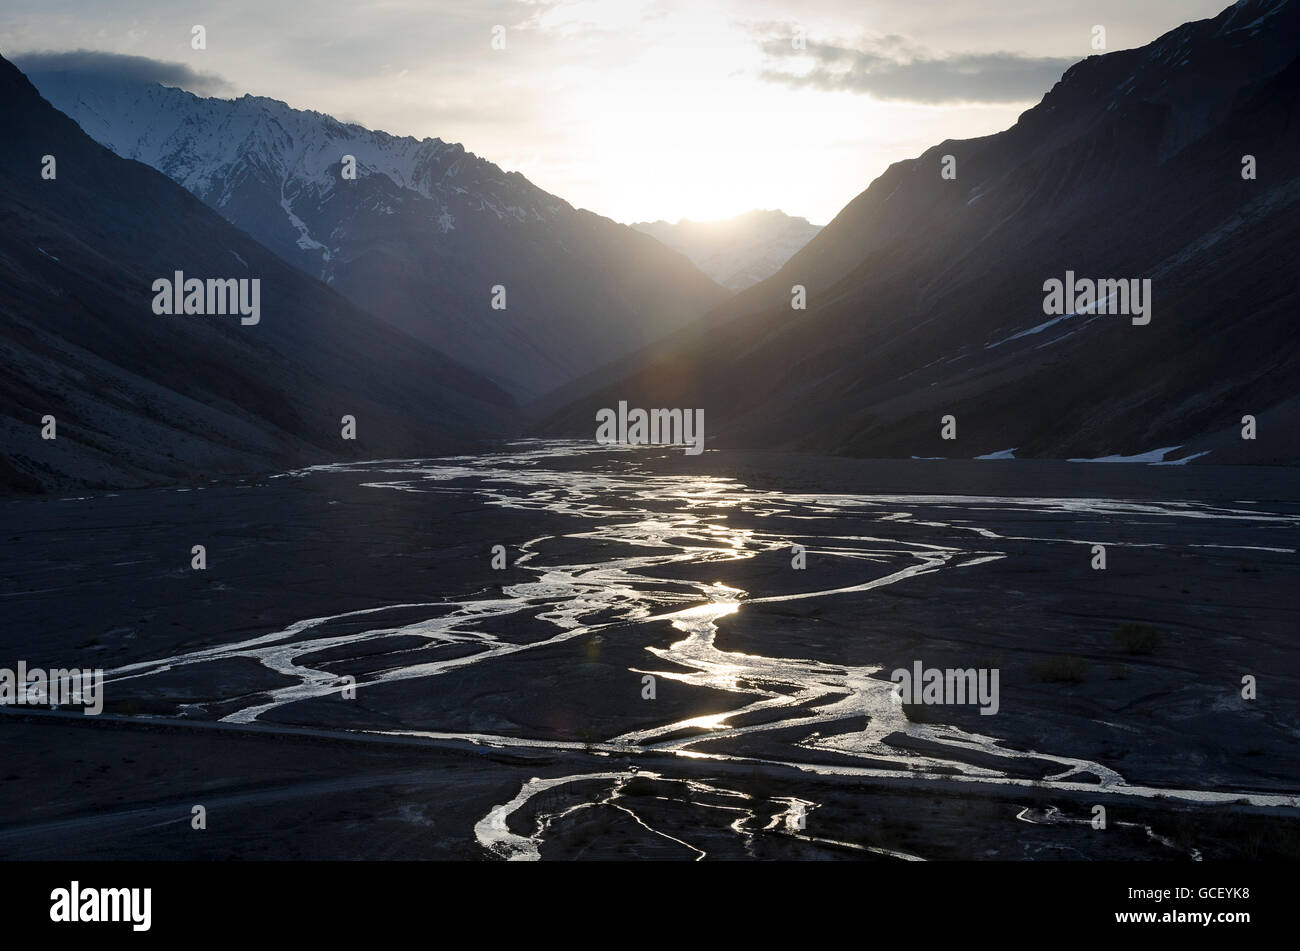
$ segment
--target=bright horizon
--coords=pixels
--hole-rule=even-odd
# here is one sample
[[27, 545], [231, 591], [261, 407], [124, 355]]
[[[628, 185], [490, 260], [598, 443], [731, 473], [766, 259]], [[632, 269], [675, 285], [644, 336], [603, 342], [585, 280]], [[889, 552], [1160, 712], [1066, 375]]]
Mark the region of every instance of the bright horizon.
[[[207, 96], [263, 95], [387, 133], [452, 141], [582, 208], [621, 221], [715, 221], [756, 209], [774, 209], [824, 225], [892, 163], [916, 155], [940, 141], [997, 133], [1038, 101], [1069, 63], [1090, 55], [1092, 26], [1106, 26], [1106, 51], [1142, 45], [1185, 21], [1215, 14], [1226, 0], [1098, 2], [1081, 12], [1062, 0], [990, 8], [974, 0], [937, 4], [907, 0], [809, 0], [798, 5], [772, 0], [483, 0], [469, 15], [448, 0], [385, 3], [360, 15], [342, 0], [314, 7], [310, 18], [262, 3], [197, 4], [183, 13], [159, 0], [123, 4], [68, 0], [14, 0], [0, 15], [0, 52], [10, 59], [32, 52], [89, 50], [157, 60], [157, 79]], [[205, 26], [207, 49], [190, 49], [193, 23]], [[494, 26], [504, 26], [505, 49], [492, 48]], [[803, 30], [804, 50], [796, 49], [796, 30]]]

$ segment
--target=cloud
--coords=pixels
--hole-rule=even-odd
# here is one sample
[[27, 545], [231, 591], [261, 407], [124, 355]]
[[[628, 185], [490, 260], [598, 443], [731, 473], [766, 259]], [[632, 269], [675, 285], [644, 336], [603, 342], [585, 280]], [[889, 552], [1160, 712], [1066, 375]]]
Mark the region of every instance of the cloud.
[[10, 59], [26, 74], [65, 72], [87, 74], [110, 79], [157, 83], [165, 86], [181, 88], [197, 95], [217, 96], [234, 92], [234, 84], [215, 74], [198, 71], [182, 63], [158, 60], [147, 57], [78, 49], [74, 51], [55, 52], [47, 51], [16, 54]]
[[929, 104], [946, 104], [963, 102], [1008, 103], [1036, 100], [1050, 89], [1075, 59], [1056, 57], [1029, 57], [1009, 52], [961, 53], [936, 57], [896, 34], [870, 40], [863, 49], [807, 40], [805, 50], [795, 49], [788, 31], [783, 39], [768, 39], [760, 45], [769, 60], [758, 73], [762, 79], [798, 88], [812, 88], [868, 94], [882, 100], [907, 101]]

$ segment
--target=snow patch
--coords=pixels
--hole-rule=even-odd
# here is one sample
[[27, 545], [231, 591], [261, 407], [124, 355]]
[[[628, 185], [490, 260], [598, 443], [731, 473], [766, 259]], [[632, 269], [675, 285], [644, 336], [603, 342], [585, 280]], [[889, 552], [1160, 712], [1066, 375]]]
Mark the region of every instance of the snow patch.
[[280, 205], [288, 217], [291, 225], [299, 232], [299, 237], [296, 243], [298, 247], [304, 250], [321, 250], [324, 261], [328, 262], [331, 256], [328, 247], [311, 237], [310, 232], [306, 224], [293, 213], [289, 200], [285, 197], [282, 185]]
[[1070, 458], [1068, 462], [1128, 463], [1160, 464], [1167, 454], [1181, 448], [1181, 446], [1171, 446], [1129, 456], [1113, 455], [1095, 458]]
[[1199, 452], [1177, 460], [1156, 462], [1152, 464], [1158, 466], [1167, 466], [1184, 465], [1193, 460], [1209, 454], [1210, 450]]
[[985, 345], [984, 349], [988, 350], [1012, 341], [1040, 333], [1061, 322], [1083, 314], [1087, 314], [1111, 300], [1114, 295], [1110, 294], [1105, 297], [1095, 301], [1090, 307], [1081, 309], [1075, 312], [1056, 317], [1013, 335]]

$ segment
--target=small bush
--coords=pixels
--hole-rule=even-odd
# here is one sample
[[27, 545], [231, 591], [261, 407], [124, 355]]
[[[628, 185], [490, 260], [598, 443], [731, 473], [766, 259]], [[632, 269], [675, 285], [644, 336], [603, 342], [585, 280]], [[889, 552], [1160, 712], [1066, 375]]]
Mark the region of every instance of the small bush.
[[1088, 668], [1088, 662], [1082, 658], [1072, 655], [1058, 655], [1036, 662], [1034, 666], [1034, 672], [1037, 679], [1041, 682], [1051, 682], [1080, 683], [1084, 681]]
[[1159, 646], [1161, 639], [1160, 634], [1151, 626], [1144, 624], [1131, 622], [1120, 625], [1113, 633], [1112, 637], [1115, 643], [1129, 654], [1151, 654]]
[[637, 776], [626, 782], [621, 788], [620, 793], [625, 796], [635, 797], [640, 796], [656, 796], [657, 792], [654, 782], [649, 777]]
[[911, 722], [920, 723], [926, 723], [928, 720], [928, 714], [924, 704], [914, 704], [904, 703], [902, 706], [902, 711], [906, 719]]

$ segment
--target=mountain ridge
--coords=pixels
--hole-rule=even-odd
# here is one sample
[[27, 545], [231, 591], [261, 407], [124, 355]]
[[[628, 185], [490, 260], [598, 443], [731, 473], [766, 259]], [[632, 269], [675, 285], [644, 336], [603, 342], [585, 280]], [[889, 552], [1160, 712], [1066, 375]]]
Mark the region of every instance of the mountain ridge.
[[684, 254], [719, 284], [735, 291], [744, 290], [772, 275], [822, 229], [801, 217], [791, 216], [779, 210], [763, 210], [755, 209], [730, 218], [714, 221], [695, 221], [683, 218], [674, 223], [663, 221], [633, 223], [630, 227], [652, 236], [674, 250]]
[[[1300, 15], [1293, 0], [1245, 0], [1215, 17], [1182, 25], [1142, 48], [1089, 57], [1077, 63], [1007, 131], [968, 140], [947, 140], [884, 171], [774, 276], [717, 307], [705, 320], [637, 356], [619, 382], [607, 383], [540, 424], [541, 433], [581, 433], [595, 409], [625, 398], [637, 406], [703, 406], [715, 445], [897, 457], [976, 456], [1007, 451], [1050, 459], [1142, 454], [1157, 446], [1182, 446], [1177, 458], [1210, 451], [1209, 461], [1293, 464], [1300, 460], [1293, 421], [1296, 353], [1286, 314], [1297, 300], [1279, 265], [1298, 250], [1286, 215], [1296, 213], [1295, 81]], [[1068, 270], [1093, 277], [1156, 277], [1155, 318], [1149, 327], [1121, 327], [1115, 318], [1045, 320], [1042, 283]], [[1246, 442], [1236, 436], [1244, 415], [1258, 416], [1271, 438]], [[957, 443], [941, 439], [939, 418], [952, 414], [960, 421]], [[1250, 153], [1264, 170], [1255, 182], [1241, 179], [1241, 156]], [[808, 311], [790, 310], [790, 287], [809, 287]], [[957, 180], [940, 178], [943, 155], [955, 157]], [[1241, 328], [1214, 314], [1230, 299]]]
[[[7, 224], [0, 236], [0, 346], [8, 371], [0, 382], [0, 429], [4, 444], [0, 481], [9, 490], [103, 489], [195, 482], [341, 459], [418, 455], [463, 449], [514, 431], [517, 406], [499, 386], [378, 320], [274, 255], [161, 173], [97, 145], [70, 118], [56, 110], [14, 66], [0, 56], [0, 91], [6, 103], [6, 135], [0, 143], [0, 159], [9, 172], [0, 183], [0, 212]], [[155, 315], [153, 282], [177, 271], [196, 277], [260, 280], [260, 322], [243, 326], [238, 317]], [[342, 440], [342, 416], [357, 419], [356, 440]], [[56, 439], [40, 438], [46, 416], [54, 416]], [[55, 158], [55, 178], [42, 177], [44, 155]]]
[[[113, 151], [159, 169], [290, 263], [329, 284], [353, 302], [498, 382], [520, 399], [532, 398], [687, 324], [727, 294], [684, 257], [629, 228], [546, 193], [518, 172], [508, 172], [456, 144], [375, 131], [260, 95], [221, 100], [138, 80], [107, 79], [91, 70], [52, 68], [55, 59], [35, 57], [32, 80], [47, 98]], [[345, 154], [356, 159], [356, 180], [342, 178]], [[505, 288], [504, 309], [498, 309], [498, 288]]]

